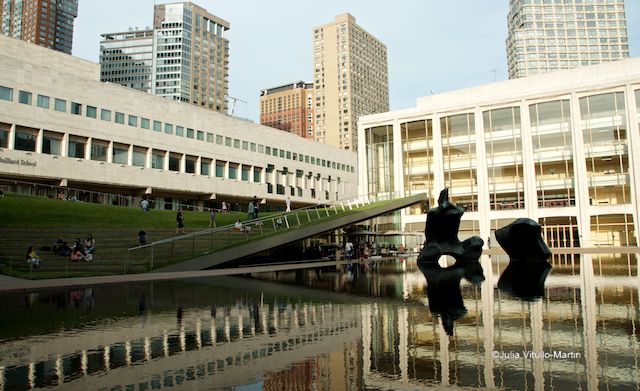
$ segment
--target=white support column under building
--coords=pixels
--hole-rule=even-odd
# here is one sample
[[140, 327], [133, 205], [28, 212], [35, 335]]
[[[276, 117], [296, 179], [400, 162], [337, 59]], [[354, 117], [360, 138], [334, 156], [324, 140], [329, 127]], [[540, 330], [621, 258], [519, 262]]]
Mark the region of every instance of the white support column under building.
[[[8, 135], [7, 146], [9, 150], [14, 150], [15, 148], [15, 138], [16, 126], [15, 124], [11, 124], [10, 129]], [[65, 156], [67, 155], [62, 155]]]
[[575, 188], [575, 194], [577, 210], [577, 223], [579, 235], [580, 247], [591, 247], [590, 232], [591, 228], [589, 210], [590, 203], [588, 178], [586, 168], [586, 161], [584, 147], [584, 142], [579, 100], [576, 93], [572, 92], [570, 101], [571, 107], [571, 121], [573, 130], [572, 135], [573, 147], [573, 160]]
[[[44, 134], [44, 129], [40, 128], [38, 131], [36, 138], [35, 148], [35, 152], [38, 153], [42, 153]], [[85, 152], [85, 156], [88, 156], [87, 152], [86, 154]]]
[[[482, 169], [483, 165], [478, 164], [476, 170], [478, 196], [478, 220], [480, 232], [480, 236], [485, 242], [485, 247], [489, 247], [489, 241], [486, 239], [490, 237], [491, 230], [490, 207], [490, 198], [488, 180], [488, 173], [486, 169]], [[477, 106], [474, 110], [475, 133], [476, 143], [476, 158], [478, 162], [486, 162], [487, 160], [484, 123], [482, 110]]]
[[392, 128], [392, 141], [391, 146], [393, 149], [393, 174], [394, 178], [393, 185], [393, 189], [397, 195], [403, 197], [404, 195], [404, 182], [403, 167], [402, 144], [402, 137], [400, 123], [398, 119], [393, 121]]
[[[443, 165], [442, 142], [440, 123], [440, 117], [438, 113], [434, 113], [432, 122], [433, 146], [433, 170], [434, 176], [433, 180], [434, 188], [434, 195], [436, 203], [440, 192], [444, 187], [444, 170]], [[431, 207], [437, 206], [436, 204]]]
[[630, 131], [626, 132], [629, 142], [629, 158], [630, 188], [635, 238], [635, 243], [637, 246], [640, 242], [640, 222], [638, 221], [640, 217], [640, 154], [630, 152], [633, 151], [640, 151], [640, 118], [638, 118], [638, 103], [636, 100], [635, 93], [631, 85], [627, 84], [625, 90], [628, 106], [626, 112], [628, 113], [627, 122], [627, 127]]
[[537, 187], [532, 139], [530, 123], [530, 114], [526, 100], [522, 100], [520, 105], [521, 133], [522, 157], [524, 181], [525, 215], [533, 220], [538, 221], [538, 204]]

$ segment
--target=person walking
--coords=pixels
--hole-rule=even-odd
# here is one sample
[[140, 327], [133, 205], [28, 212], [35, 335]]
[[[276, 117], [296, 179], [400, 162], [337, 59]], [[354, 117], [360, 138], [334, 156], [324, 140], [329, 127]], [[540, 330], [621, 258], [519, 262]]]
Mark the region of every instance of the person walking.
[[216, 223], [217, 211], [215, 208], [211, 208], [210, 213], [210, 218], [209, 227], [216, 227]]
[[288, 196], [285, 202], [286, 204], [286, 212], [290, 212], [291, 210], [291, 201], [289, 197]]
[[148, 212], [149, 210], [149, 201], [145, 198], [141, 201], [140, 205], [143, 211]]
[[142, 230], [140, 230], [138, 234], [138, 237], [139, 245], [142, 246], [146, 245], [146, 232]]
[[181, 209], [177, 212], [176, 219], [177, 223], [176, 234], [180, 233], [184, 234], [185, 232], [184, 224], [184, 220]]
[[259, 205], [259, 203], [256, 196], [255, 195], [253, 199], [254, 209], [254, 214], [253, 218], [256, 219], [258, 219]]
[[248, 205], [248, 220], [251, 220], [255, 218], [255, 206], [254, 201], [250, 201]]
[[223, 214], [226, 214], [228, 212], [227, 203], [224, 201], [222, 201], [221, 204], [221, 209]]

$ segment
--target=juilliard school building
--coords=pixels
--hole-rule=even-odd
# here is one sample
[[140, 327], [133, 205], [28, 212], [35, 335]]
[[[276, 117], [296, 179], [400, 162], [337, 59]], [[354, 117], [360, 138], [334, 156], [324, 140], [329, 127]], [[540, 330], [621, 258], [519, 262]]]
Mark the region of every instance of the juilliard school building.
[[529, 217], [541, 223], [546, 241], [551, 247], [572, 247], [625, 246], [637, 244], [640, 192], [640, 59], [628, 59], [609, 64], [591, 66], [491, 84], [419, 98], [415, 108], [361, 117], [359, 125], [358, 167], [361, 193], [426, 193], [427, 204], [402, 213], [393, 223], [406, 231], [422, 231], [425, 226], [426, 208], [435, 206], [441, 189], [449, 187], [452, 201], [467, 209], [460, 228], [461, 236], [479, 235], [495, 247], [494, 230], [520, 217]]
[[242, 205], [254, 196], [266, 202], [266, 206], [282, 204], [288, 196], [296, 206], [352, 197], [357, 194], [356, 154], [300, 138], [288, 133], [202, 108], [155, 96], [118, 85], [99, 82], [99, 68], [97, 64], [0, 35], [0, 185], [11, 186], [19, 191], [21, 187], [48, 185], [53, 189], [77, 188], [98, 192], [150, 198], [154, 207], [170, 209], [182, 204], [205, 206], [225, 201]]

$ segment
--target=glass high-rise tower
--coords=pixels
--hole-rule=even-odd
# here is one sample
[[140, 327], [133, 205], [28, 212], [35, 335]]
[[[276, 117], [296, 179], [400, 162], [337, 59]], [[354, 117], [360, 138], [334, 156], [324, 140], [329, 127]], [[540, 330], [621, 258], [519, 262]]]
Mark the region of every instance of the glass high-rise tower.
[[629, 57], [624, 0], [510, 0], [510, 8], [508, 16], [508, 36], [506, 41], [509, 78], [515, 78], [562, 69], [568, 69], [583, 65], [588, 65], [619, 60]]
[[154, 28], [136, 29], [127, 32], [103, 33], [100, 50], [101, 81], [112, 82], [171, 99], [189, 103], [220, 112], [226, 113], [228, 105], [229, 42], [224, 35], [230, 27], [229, 22], [215, 16], [191, 2], [160, 4], [154, 7]]
[[226, 113], [228, 104], [228, 81], [229, 41], [223, 36], [230, 26], [228, 22], [211, 14], [204, 9], [190, 2], [162, 4], [154, 6], [154, 55], [151, 85], [153, 94], [185, 102]]
[[148, 29], [132, 29], [127, 32], [101, 34], [102, 39], [100, 43], [100, 74], [101, 81], [115, 83], [146, 92], [151, 94], [151, 74], [153, 59], [153, 42], [154, 30]]

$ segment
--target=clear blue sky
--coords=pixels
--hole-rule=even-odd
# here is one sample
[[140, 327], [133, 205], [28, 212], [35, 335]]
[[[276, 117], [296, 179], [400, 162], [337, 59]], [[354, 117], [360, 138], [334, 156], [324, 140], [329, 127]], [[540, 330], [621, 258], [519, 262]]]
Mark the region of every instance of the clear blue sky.
[[[392, 110], [415, 106], [416, 98], [427, 95], [432, 90], [438, 93], [506, 79], [507, 75], [505, 43], [507, 27], [508, 0], [394, 0], [325, 0], [321, 1], [299, 0], [197, 0], [193, 2], [231, 23], [231, 28], [227, 33], [230, 44], [229, 94], [245, 101], [237, 103], [235, 114], [259, 122], [259, 90], [299, 80], [312, 81], [312, 27], [333, 21], [336, 15], [347, 12], [353, 15], [359, 25], [385, 43], [388, 49], [390, 102]], [[152, 26], [154, 0], [111, 0], [107, 1], [79, 0], [79, 15], [75, 22], [73, 54], [92, 61], [98, 62], [100, 33], [125, 31], [130, 27]], [[631, 57], [640, 56], [640, 0], [625, 0]]]

